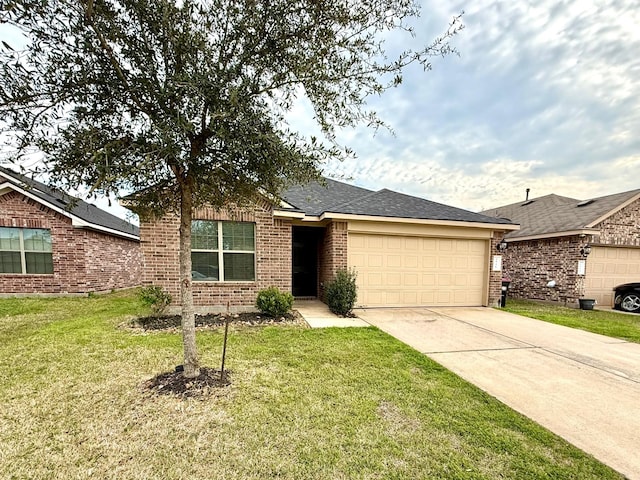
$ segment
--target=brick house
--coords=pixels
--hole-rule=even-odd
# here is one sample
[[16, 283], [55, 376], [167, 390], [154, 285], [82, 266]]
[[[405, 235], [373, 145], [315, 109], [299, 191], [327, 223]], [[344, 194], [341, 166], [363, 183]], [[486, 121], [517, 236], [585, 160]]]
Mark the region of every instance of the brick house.
[[[207, 208], [196, 210], [192, 226], [192, 274], [195, 305], [201, 310], [220, 310], [230, 306], [232, 310], [252, 309], [259, 290], [275, 285], [299, 298], [323, 298], [324, 286], [340, 268], [353, 267], [358, 273], [358, 305], [363, 306], [451, 305], [493, 305], [499, 300], [501, 272], [492, 267], [492, 260], [498, 253], [495, 248], [505, 233], [519, 227], [509, 222], [387, 190], [373, 191], [326, 179], [323, 184], [315, 183], [285, 191], [279, 204], [263, 200], [250, 209], [217, 211]], [[179, 303], [179, 217], [167, 214], [161, 219], [141, 222], [140, 232], [143, 261], [142, 284], [163, 286]]]
[[0, 167], [0, 294], [51, 294], [100, 292], [140, 285], [141, 259], [138, 228], [131, 224], [91, 205], [6, 168]]
[[575, 304], [579, 298], [593, 298], [601, 305], [612, 306], [614, 286], [633, 281], [640, 281], [640, 189], [582, 201], [553, 194], [487, 210], [482, 213], [512, 220], [521, 225], [520, 230], [508, 233], [505, 238], [508, 246], [504, 253], [504, 270], [511, 279], [510, 295], [519, 298], [544, 300]]

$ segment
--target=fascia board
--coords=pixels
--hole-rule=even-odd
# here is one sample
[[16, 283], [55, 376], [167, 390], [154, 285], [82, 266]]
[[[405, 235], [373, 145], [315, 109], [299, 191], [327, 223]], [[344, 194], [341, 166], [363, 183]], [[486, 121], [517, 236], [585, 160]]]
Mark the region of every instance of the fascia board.
[[301, 212], [297, 212], [282, 210], [274, 210], [273, 212], [273, 216], [279, 218], [281, 218], [305, 219], [306, 215], [305, 214]]
[[515, 231], [520, 229], [520, 225], [514, 224], [498, 224], [477, 222], [446, 220], [422, 219], [409, 218], [374, 216], [325, 212], [318, 218], [321, 220], [327, 219], [342, 220], [353, 220], [383, 222], [404, 223], [422, 224], [448, 226], [472, 227], [495, 230]]
[[596, 234], [600, 231], [597, 229], [588, 229], [584, 229], [574, 230], [569, 231], [545, 233], [541, 234], [524, 236], [520, 237], [506, 237], [505, 240], [508, 243], [520, 242], [521, 241], [538, 240], [550, 238], [554, 238], [567, 236], [586, 235], [591, 235]]

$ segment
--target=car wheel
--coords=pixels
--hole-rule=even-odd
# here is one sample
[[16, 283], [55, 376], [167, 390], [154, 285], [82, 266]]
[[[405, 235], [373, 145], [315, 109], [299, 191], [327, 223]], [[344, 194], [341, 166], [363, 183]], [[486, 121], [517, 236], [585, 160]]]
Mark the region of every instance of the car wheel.
[[621, 306], [622, 310], [629, 312], [636, 312], [640, 311], [640, 295], [636, 293], [628, 293], [623, 296], [620, 306]]

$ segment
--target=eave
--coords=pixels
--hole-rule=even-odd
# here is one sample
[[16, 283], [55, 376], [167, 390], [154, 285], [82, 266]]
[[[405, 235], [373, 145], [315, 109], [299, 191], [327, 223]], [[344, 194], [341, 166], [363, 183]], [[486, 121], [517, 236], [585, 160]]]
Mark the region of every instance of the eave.
[[54, 211], [70, 219], [73, 227], [89, 229], [132, 240], [139, 241], [140, 239], [138, 236], [92, 223], [87, 221], [56, 205], [46, 201], [31, 192], [27, 189], [22, 188], [10, 182], [6, 181], [0, 184], [0, 196], [5, 194], [9, 191], [15, 191], [36, 202], [41, 204]]
[[587, 228], [582, 229], [570, 230], [569, 231], [553, 232], [543, 233], [534, 235], [530, 235], [519, 237], [506, 237], [505, 240], [508, 243], [524, 241], [537, 240], [541, 240], [549, 238], [554, 238], [570, 236], [591, 235], [599, 233], [599, 229]]
[[316, 223], [324, 222], [331, 220], [386, 222], [394, 223], [415, 224], [463, 227], [473, 227], [494, 230], [515, 231], [520, 229], [520, 225], [461, 221], [451, 220], [422, 219], [399, 217], [394, 217], [376, 216], [325, 212], [318, 216], [308, 216], [303, 213], [297, 212], [290, 212], [279, 210], [274, 210], [274, 217], [293, 218], [303, 222]]

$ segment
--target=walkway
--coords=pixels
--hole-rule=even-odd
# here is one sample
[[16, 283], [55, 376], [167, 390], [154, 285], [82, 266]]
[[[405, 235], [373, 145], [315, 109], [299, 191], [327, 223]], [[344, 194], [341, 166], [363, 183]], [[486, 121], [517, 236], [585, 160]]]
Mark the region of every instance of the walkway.
[[345, 318], [339, 317], [331, 312], [326, 304], [318, 300], [296, 300], [294, 304], [293, 308], [299, 312], [311, 328], [344, 327], [369, 327], [370, 325], [359, 318]]

